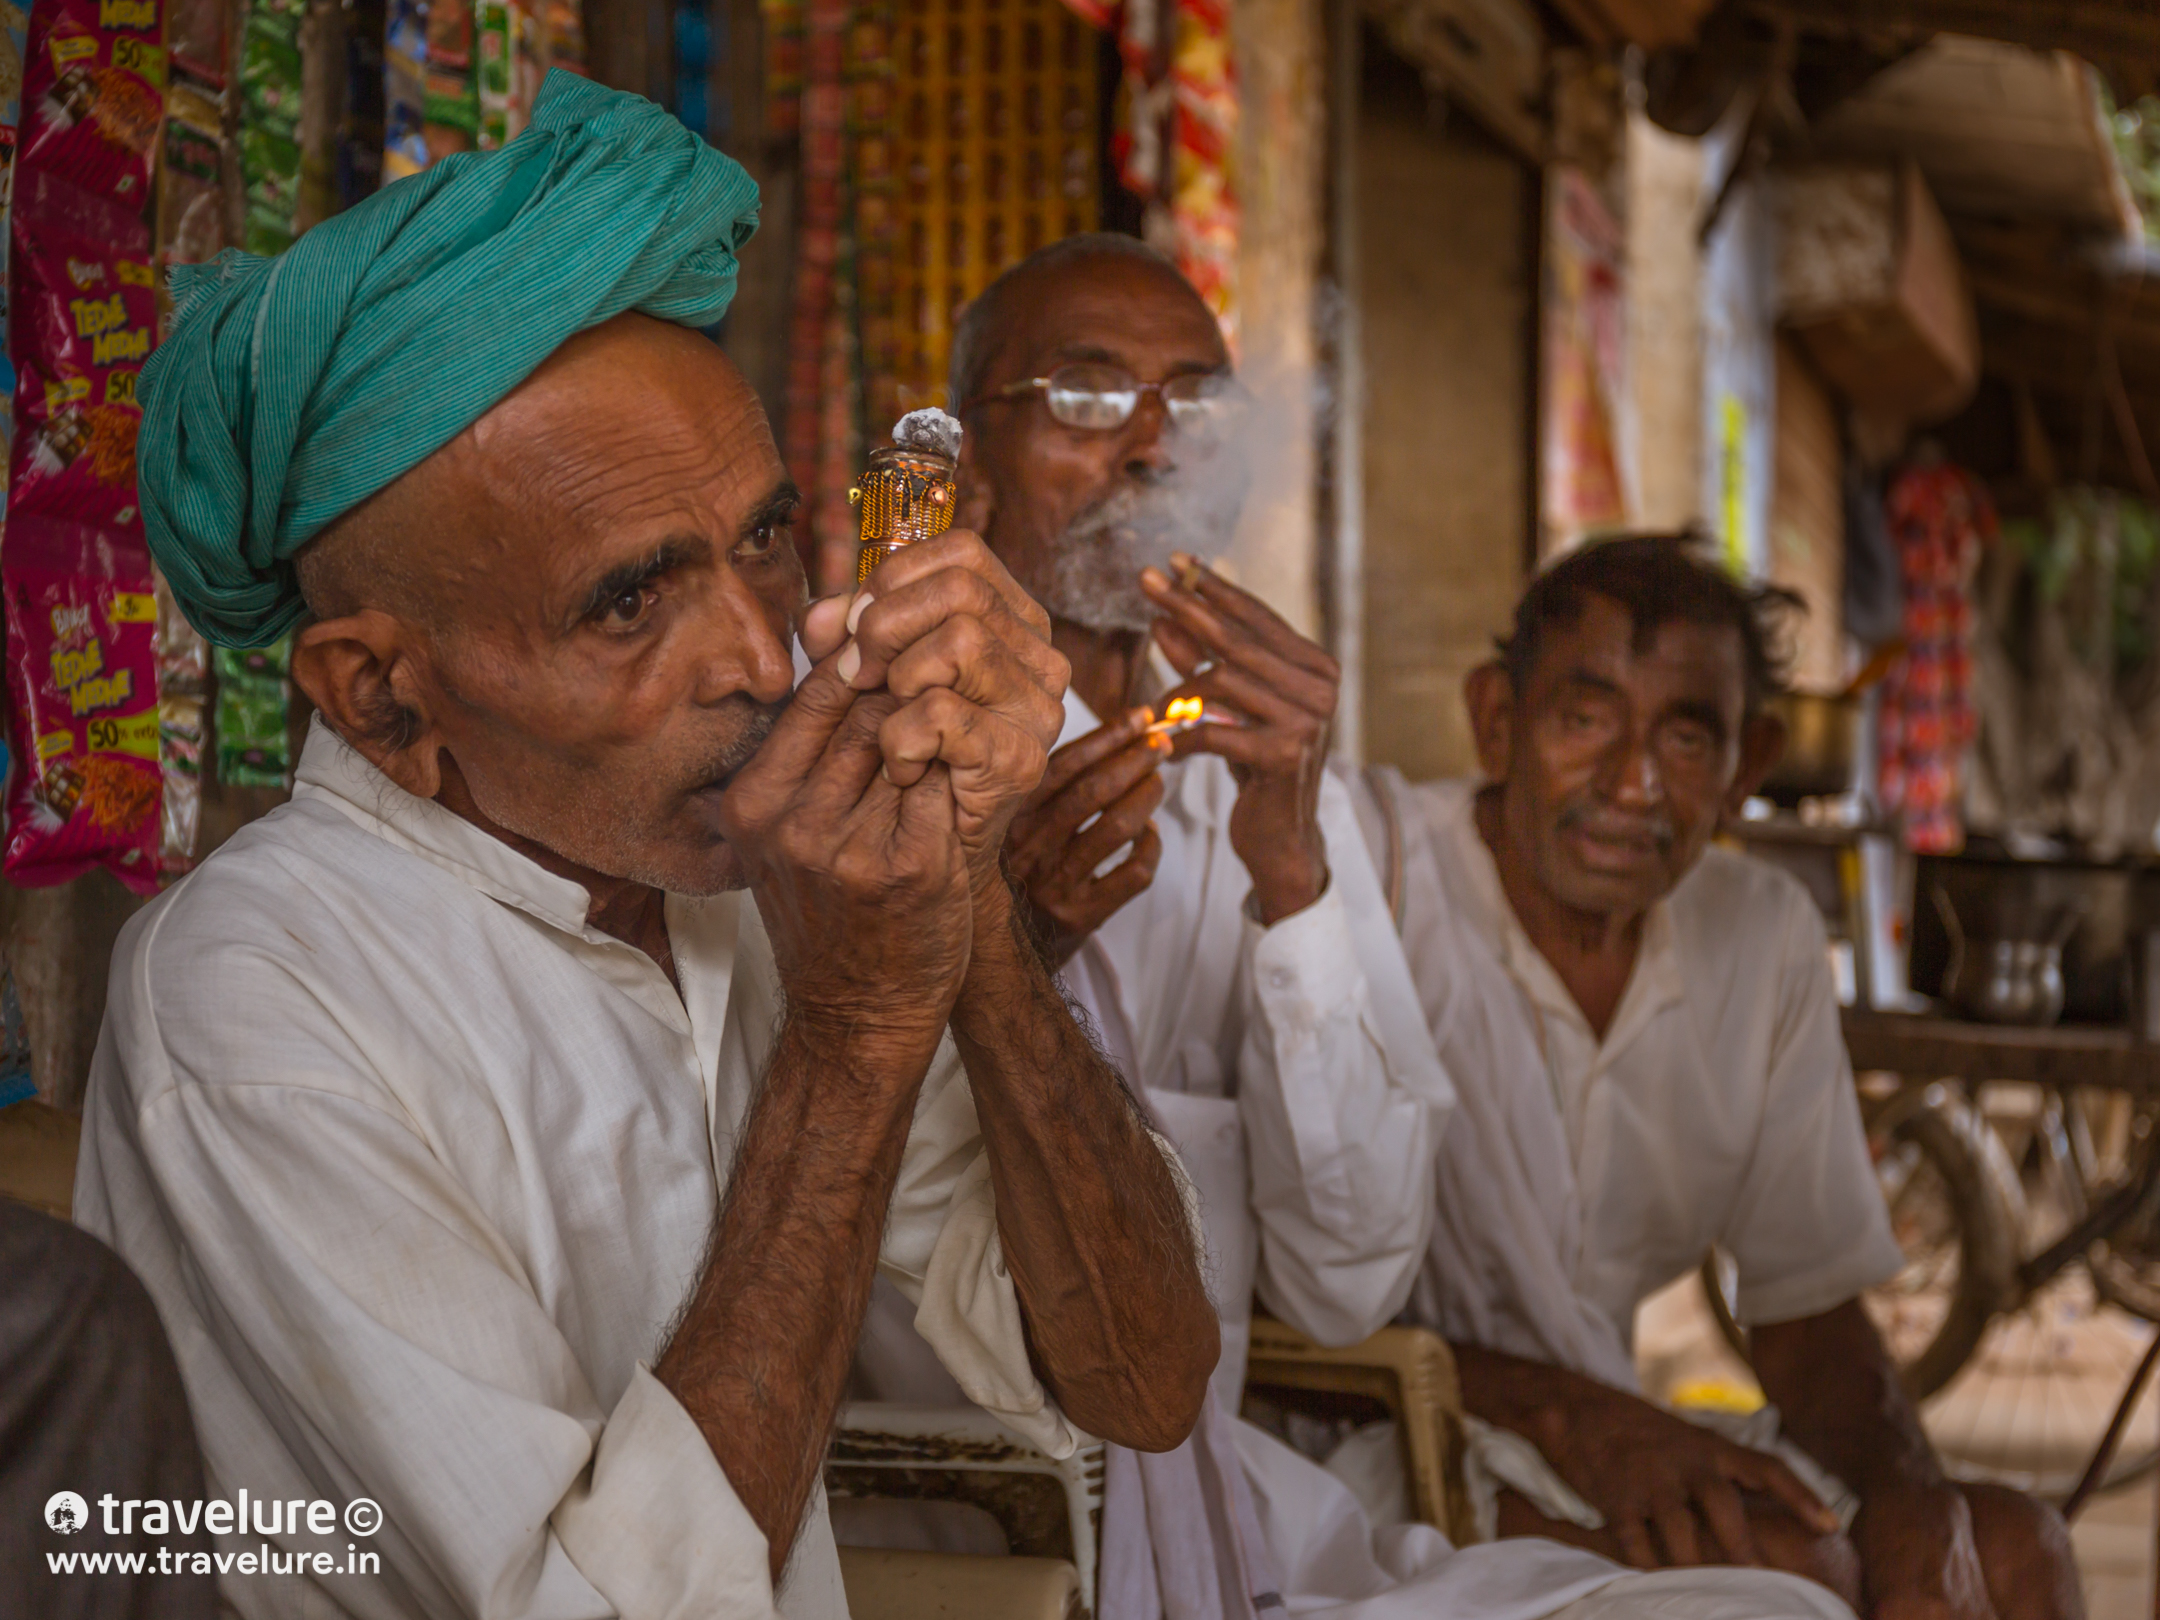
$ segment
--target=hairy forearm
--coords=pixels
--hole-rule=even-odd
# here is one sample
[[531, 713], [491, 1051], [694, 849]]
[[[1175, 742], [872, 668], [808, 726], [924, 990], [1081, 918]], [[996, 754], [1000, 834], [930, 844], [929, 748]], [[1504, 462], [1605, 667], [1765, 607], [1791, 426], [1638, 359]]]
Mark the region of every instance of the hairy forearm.
[[868, 1299], [878, 1251], [920, 1082], [936, 1045], [917, 1038], [876, 1043], [854, 1032], [815, 1028], [792, 1016], [781, 1031], [757, 1101], [749, 1115], [703, 1274], [654, 1372], [700, 1427], [735, 1492], [767, 1538], [776, 1582], [792, 1547], [800, 1516], [820, 1467]]
[[1031, 945], [1021, 937], [1012, 908], [993, 899], [979, 913], [969, 973], [951, 1022], [989, 1152], [1002, 1248], [1027, 1320], [1033, 1353], [1044, 1381], [1072, 1421], [1095, 1435], [1143, 1450], [1165, 1450], [1181, 1442], [1196, 1419], [1219, 1348], [1217, 1321], [1202, 1282], [1177, 1186], [1121, 1080], [1080, 1030]]
[[1454, 1343], [1453, 1349], [1464, 1410], [1491, 1423], [1525, 1436], [1544, 1449], [1550, 1449], [1553, 1428], [1572, 1422], [1573, 1413], [1619, 1393], [1570, 1369], [1468, 1344]]
[[1883, 1490], [1940, 1487], [1945, 1478], [1891, 1361], [1859, 1302], [1851, 1301], [1830, 1312], [1803, 1320], [1757, 1328], [1751, 1335], [1751, 1358], [1767, 1398], [1779, 1407], [1786, 1436], [1849, 1485], [1863, 1501]]

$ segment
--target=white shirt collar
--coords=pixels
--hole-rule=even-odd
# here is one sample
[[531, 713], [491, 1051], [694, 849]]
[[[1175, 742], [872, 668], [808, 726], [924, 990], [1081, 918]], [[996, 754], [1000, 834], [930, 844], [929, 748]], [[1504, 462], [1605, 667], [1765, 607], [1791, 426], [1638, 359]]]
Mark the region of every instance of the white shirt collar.
[[[1558, 974], [1527, 934], [1506, 895], [1492, 854], [1476, 824], [1475, 805], [1482, 780], [1445, 783], [1443, 826], [1457, 866], [1467, 879], [1467, 908], [1476, 927], [1543, 1012], [1565, 1018], [1589, 1033], [1588, 1023]], [[1660, 899], [1646, 913], [1639, 951], [1619, 1006], [1599, 1048], [1602, 1057], [1612, 1057], [1643, 1028], [1654, 1014], [1684, 998], [1685, 986], [1668, 901]]]
[[320, 798], [362, 827], [450, 873], [469, 886], [554, 927], [581, 937], [589, 936], [590, 894], [581, 884], [549, 872], [528, 857], [440, 805], [407, 793], [330, 729], [318, 714], [312, 720], [296, 771], [294, 798]]

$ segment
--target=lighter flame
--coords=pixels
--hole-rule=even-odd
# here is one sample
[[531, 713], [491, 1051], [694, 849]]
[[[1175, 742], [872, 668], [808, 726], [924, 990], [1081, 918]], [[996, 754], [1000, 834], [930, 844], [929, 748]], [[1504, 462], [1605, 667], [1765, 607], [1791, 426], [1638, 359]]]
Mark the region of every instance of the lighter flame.
[[1191, 724], [1201, 722], [1205, 710], [1202, 699], [1197, 696], [1173, 699], [1168, 703], [1165, 713], [1165, 722], [1172, 724]]

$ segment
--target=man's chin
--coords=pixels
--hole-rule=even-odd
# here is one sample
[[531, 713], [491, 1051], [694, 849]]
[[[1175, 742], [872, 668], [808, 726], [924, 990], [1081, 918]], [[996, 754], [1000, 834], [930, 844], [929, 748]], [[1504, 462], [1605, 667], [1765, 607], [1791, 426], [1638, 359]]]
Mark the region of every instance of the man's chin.
[[1550, 886], [1569, 909], [1599, 916], [1622, 916], [1642, 912], [1666, 896], [1672, 886], [1663, 870], [1625, 874], [1577, 868], [1563, 873]]

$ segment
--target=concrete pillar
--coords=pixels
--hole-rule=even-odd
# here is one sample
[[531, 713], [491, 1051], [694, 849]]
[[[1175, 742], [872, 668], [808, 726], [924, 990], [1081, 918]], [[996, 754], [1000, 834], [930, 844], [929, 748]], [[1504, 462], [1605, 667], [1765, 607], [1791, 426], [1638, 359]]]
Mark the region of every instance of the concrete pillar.
[[1303, 633], [1318, 636], [1321, 626], [1315, 498], [1315, 292], [1321, 253], [1326, 140], [1323, 105], [1327, 58], [1320, 0], [1235, 0], [1233, 36], [1241, 105], [1236, 177], [1241, 215], [1237, 299], [1242, 373], [1260, 401], [1255, 480], [1231, 554], [1239, 578]]

